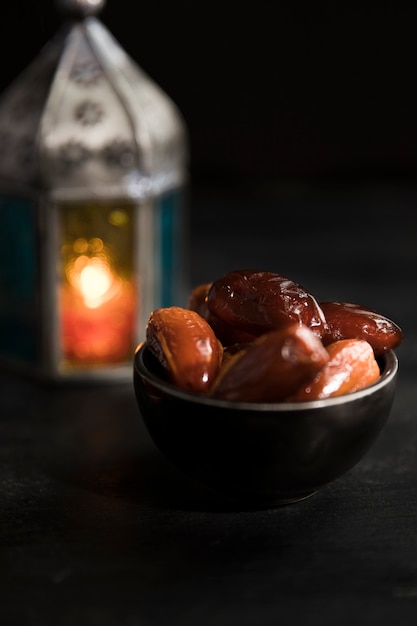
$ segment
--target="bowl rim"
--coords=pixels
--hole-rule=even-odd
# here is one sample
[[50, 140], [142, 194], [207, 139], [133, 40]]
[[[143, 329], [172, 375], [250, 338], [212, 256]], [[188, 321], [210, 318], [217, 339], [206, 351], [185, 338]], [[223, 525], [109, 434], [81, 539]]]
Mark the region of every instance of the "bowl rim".
[[207, 406], [232, 409], [242, 411], [275, 411], [296, 412], [302, 410], [326, 408], [357, 401], [368, 396], [372, 395], [389, 384], [397, 375], [399, 364], [397, 355], [393, 350], [389, 350], [379, 357], [379, 361], [384, 365], [380, 378], [375, 382], [360, 390], [338, 396], [322, 399], [292, 402], [265, 402], [233, 401], [216, 398], [190, 391], [184, 390], [161, 378], [146, 366], [144, 362], [144, 353], [149, 350], [146, 340], [142, 340], [137, 346], [134, 352], [134, 372], [160, 390], [182, 400]]

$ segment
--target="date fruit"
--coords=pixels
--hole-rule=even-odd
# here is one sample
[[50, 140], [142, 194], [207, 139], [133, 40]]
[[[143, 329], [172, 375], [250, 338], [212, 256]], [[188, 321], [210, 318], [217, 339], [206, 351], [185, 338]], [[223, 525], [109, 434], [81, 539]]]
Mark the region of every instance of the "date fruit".
[[377, 357], [399, 345], [403, 338], [403, 333], [400, 327], [388, 318], [371, 309], [352, 303], [332, 301], [319, 303], [324, 314], [327, 324], [327, 331], [322, 340], [325, 345], [341, 339], [355, 338], [369, 341]]
[[208, 308], [207, 299], [208, 293], [211, 287], [212, 283], [205, 283], [199, 285], [193, 289], [190, 295], [188, 304], [189, 308], [199, 313], [210, 325], [218, 338], [224, 346], [229, 346], [236, 343], [244, 343], [252, 341], [257, 335], [252, 334], [240, 329], [233, 325], [229, 324], [214, 313]]
[[329, 360], [317, 374], [314, 379], [302, 388], [289, 399], [293, 401], [306, 401], [338, 396], [362, 389], [376, 381], [380, 376], [380, 370], [371, 345], [367, 341], [359, 339], [343, 339], [327, 345]]
[[193, 288], [189, 295], [188, 302], [188, 308], [200, 314], [203, 318], [207, 320], [209, 314], [209, 310], [207, 304], [207, 296], [212, 284], [211, 282], [200, 284]]
[[207, 294], [207, 306], [212, 313], [229, 325], [247, 333], [258, 336], [266, 332], [279, 329], [294, 323], [302, 324], [308, 327], [321, 338], [326, 332], [326, 325], [325, 318], [318, 303], [314, 297], [300, 285], [284, 276], [268, 271], [244, 270], [236, 270], [228, 273], [213, 282]]
[[190, 292], [187, 309], [176, 306], [156, 309], [150, 315], [146, 329], [146, 338], [150, 349], [168, 379], [182, 389], [232, 401], [257, 402], [307, 401], [350, 393], [372, 384], [381, 376], [377, 358], [397, 346], [403, 341], [403, 331], [393, 321], [371, 309], [357, 304], [335, 301], [320, 302], [299, 284], [275, 272], [239, 269], [225, 274], [216, 280], [198, 285]]
[[271, 331], [260, 336], [251, 343], [244, 346], [226, 359], [210, 391], [213, 397], [242, 402], [276, 402], [281, 401], [314, 377], [317, 372], [326, 364], [329, 358], [327, 350], [323, 346], [321, 341], [313, 331], [306, 326], [295, 323], [279, 330]]
[[188, 391], [201, 392], [207, 392], [217, 375], [222, 361], [223, 347], [210, 326], [197, 312], [177, 306], [162, 308], [157, 308], [150, 315], [146, 328], [146, 339], [149, 347], [170, 380], [179, 387]]

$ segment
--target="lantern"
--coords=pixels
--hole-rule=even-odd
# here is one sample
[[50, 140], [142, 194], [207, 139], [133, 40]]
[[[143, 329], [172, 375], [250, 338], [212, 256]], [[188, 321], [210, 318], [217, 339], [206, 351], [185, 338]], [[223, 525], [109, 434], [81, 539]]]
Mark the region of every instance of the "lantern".
[[59, 0], [57, 4], [64, 17], [61, 29], [26, 70], [12, 83], [0, 99], [0, 357], [1, 366], [47, 380], [131, 380], [133, 349], [143, 337], [149, 313], [158, 306], [182, 305], [187, 291], [187, 134], [184, 122], [174, 103], [122, 49], [96, 15], [106, 0]]

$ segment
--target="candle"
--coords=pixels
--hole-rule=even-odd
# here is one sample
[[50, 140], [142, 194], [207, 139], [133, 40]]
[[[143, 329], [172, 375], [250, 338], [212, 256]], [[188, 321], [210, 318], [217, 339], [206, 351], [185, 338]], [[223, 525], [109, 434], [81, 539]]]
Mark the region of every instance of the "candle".
[[61, 312], [62, 348], [65, 360], [73, 365], [114, 363], [123, 362], [131, 358], [134, 340], [135, 302], [135, 295], [133, 287], [128, 281], [121, 278], [113, 271], [106, 253], [102, 251], [94, 256], [81, 255], [67, 263], [65, 270], [67, 279], [61, 288]]

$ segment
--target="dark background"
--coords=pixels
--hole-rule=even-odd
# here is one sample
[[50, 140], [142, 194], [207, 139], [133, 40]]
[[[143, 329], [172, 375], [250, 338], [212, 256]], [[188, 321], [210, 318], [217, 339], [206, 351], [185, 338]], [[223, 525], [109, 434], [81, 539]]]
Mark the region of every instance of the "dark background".
[[[404, 329], [404, 340], [398, 351], [400, 366], [395, 403], [387, 427], [369, 454], [349, 473], [298, 505], [258, 511], [224, 511], [199, 487], [178, 473], [151, 443], [135, 405], [132, 386], [71, 389], [45, 389], [10, 376], [0, 376], [0, 621], [3, 626], [163, 626], [269, 626], [282, 623], [297, 626], [393, 626], [415, 626], [417, 613], [417, 417], [416, 413], [417, 345], [415, 298], [417, 291], [416, 219], [417, 193], [417, 3], [408, 2], [261, 2], [210, 2], [109, 0], [101, 18], [125, 50], [172, 97], [184, 114], [190, 132], [192, 180], [194, 184], [190, 270], [192, 284], [213, 279], [230, 269], [250, 267], [280, 272], [304, 285], [320, 300], [334, 299], [362, 303], [388, 316]], [[5, 86], [31, 61], [60, 25], [51, 0], [5, 0], [0, 7], [0, 83]]]
[[[171, 96], [184, 114], [190, 133], [193, 180], [217, 178], [236, 179], [259, 178], [277, 180], [288, 179], [415, 178], [417, 170], [417, 120], [416, 41], [417, 7], [411, 2], [363, 2], [359, 4], [331, 2], [259, 2], [247, 4], [214, 0], [210, 3], [153, 1], [108, 0], [99, 16], [129, 55]], [[56, 31], [61, 22], [54, 0], [8, 3], [0, 24], [0, 87], [5, 87], [29, 62]]]

